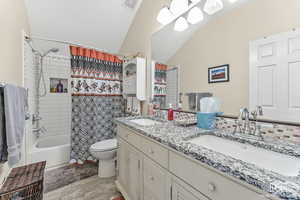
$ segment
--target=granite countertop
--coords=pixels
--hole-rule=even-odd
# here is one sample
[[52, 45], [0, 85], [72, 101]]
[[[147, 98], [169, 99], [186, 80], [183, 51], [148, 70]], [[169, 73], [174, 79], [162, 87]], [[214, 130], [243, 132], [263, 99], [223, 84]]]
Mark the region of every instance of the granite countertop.
[[287, 177], [242, 161], [212, 150], [188, 142], [187, 140], [198, 136], [210, 134], [220, 137], [224, 137], [229, 139], [247, 143], [282, 153], [294, 156], [300, 159], [300, 146], [295, 144], [288, 144], [277, 141], [268, 140], [268, 141], [254, 141], [250, 139], [241, 138], [237, 135], [234, 136], [221, 130], [208, 131], [198, 128], [195, 126], [184, 127], [176, 126], [171, 122], [166, 122], [152, 126], [141, 126], [129, 121], [139, 117], [128, 117], [126, 118], [119, 118], [115, 119], [116, 122], [126, 126], [142, 134], [155, 140], [160, 143], [168, 146], [175, 150], [179, 151], [190, 157], [191, 157], [220, 171], [255, 186], [264, 191], [281, 199], [290, 200], [300, 200], [300, 177]]

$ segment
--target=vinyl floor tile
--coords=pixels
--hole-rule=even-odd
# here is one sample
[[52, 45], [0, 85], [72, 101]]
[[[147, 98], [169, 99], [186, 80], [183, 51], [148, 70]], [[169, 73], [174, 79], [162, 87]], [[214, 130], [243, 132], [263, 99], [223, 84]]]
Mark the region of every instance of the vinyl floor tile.
[[114, 182], [116, 178], [100, 178], [97, 176], [93, 176], [89, 178], [88, 178], [75, 182], [63, 187], [44, 194], [44, 200], [109, 200], [112, 198], [110, 197], [115, 197], [120, 196], [120, 193], [118, 192]]

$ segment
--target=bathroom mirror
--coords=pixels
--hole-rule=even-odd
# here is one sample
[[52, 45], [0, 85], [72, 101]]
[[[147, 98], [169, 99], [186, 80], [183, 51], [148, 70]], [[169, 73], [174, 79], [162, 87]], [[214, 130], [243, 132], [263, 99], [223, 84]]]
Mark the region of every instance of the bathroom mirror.
[[[203, 10], [206, 1], [201, 1], [196, 5], [203, 13], [203, 20], [195, 24], [188, 23], [186, 29], [180, 32], [175, 30], [176, 19], [152, 34], [151, 42], [152, 66], [152, 101], [161, 98], [154, 91], [159, 89], [156, 84], [155, 76], [156, 72], [156, 63], [166, 66], [178, 66], [177, 91], [178, 102], [175, 108], [181, 105], [183, 111], [197, 111], [197, 99], [201, 99], [201, 95], [218, 97], [222, 103], [221, 109], [224, 115], [234, 117], [238, 116], [241, 108], [246, 107], [252, 112], [259, 106], [263, 107], [264, 114], [261, 119], [275, 121], [300, 123], [300, 92], [299, 88], [300, 84], [296, 74], [300, 74], [300, 30], [296, 28], [300, 26], [300, 22], [291, 15], [296, 12], [292, 4], [285, 7], [280, 14], [273, 12], [277, 7], [270, 0], [267, 6], [259, 6], [256, 0], [246, 0], [230, 1], [224, 0], [222, 9], [213, 14], [209, 14]], [[168, 102], [160, 104], [162, 109], [168, 107]], [[181, 16], [188, 20], [188, 12]], [[211, 79], [222, 77], [219, 82]], [[165, 90], [166, 94], [168, 97], [168, 90]]]
[[180, 98], [179, 85], [179, 68], [178, 66], [174, 66], [168, 65], [152, 60], [152, 67], [151, 71], [153, 72], [152, 77], [152, 90], [153, 98], [152, 100], [156, 108], [167, 108], [171, 106], [175, 108], [177, 108], [181, 102]]

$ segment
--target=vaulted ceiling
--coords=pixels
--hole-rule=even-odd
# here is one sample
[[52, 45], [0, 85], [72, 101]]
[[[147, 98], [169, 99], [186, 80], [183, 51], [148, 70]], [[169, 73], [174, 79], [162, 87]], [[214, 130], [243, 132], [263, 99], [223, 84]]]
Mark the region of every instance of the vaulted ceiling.
[[[31, 35], [37, 37], [66, 41], [94, 47], [113, 53], [117, 53], [121, 47], [142, 0], [25, 0], [31, 29]], [[136, 6], [130, 7], [131, 4]]]
[[[195, 33], [200, 29], [204, 27], [209, 23], [215, 19], [221, 17], [225, 14], [244, 5], [244, 4], [254, 0], [241, 0], [234, 2], [236, 3], [231, 3], [227, 0], [223, 0], [224, 8], [220, 11], [213, 15], [209, 15], [204, 12], [204, 20], [194, 25], [190, 25], [189, 28], [182, 32], [178, 32], [174, 30], [175, 21], [161, 28], [160, 30], [153, 34], [152, 39], [152, 56], [154, 60], [165, 63], [173, 56], [174, 56], [179, 49], [184, 46], [185, 43], [192, 38]], [[197, 6], [203, 10], [204, 5], [207, 1], [202, 0]], [[183, 15], [186, 16], [187, 14]]]

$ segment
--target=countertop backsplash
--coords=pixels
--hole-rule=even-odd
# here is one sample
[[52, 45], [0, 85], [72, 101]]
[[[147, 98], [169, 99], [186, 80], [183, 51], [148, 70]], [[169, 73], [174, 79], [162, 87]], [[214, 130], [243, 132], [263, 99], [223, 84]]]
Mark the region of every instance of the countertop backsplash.
[[[278, 140], [300, 144], [300, 126], [283, 125], [281, 124], [274, 123], [258, 122], [262, 126], [261, 130], [263, 135], [263, 137], [269, 137], [274, 139], [278, 139]], [[222, 117], [218, 117], [218, 119], [216, 125], [216, 129], [226, 130], [226, 132], [230, 132], [228, 133], [234, 132], [235, 127], [235, 123], [234, 119]], [[188, 112], [180, 111], [174, 111], [174, 120], [186, 120], [190, 119], [190, 121], [196, 121], [197, 117], [196, 118], [196, 114]], [[167, 111], [165, 110], [160, 110], [156, 109], [155, 111], [154, 109], [154, 116], [155, 118], [159, 118], [165, 120], [167, 120]]]

